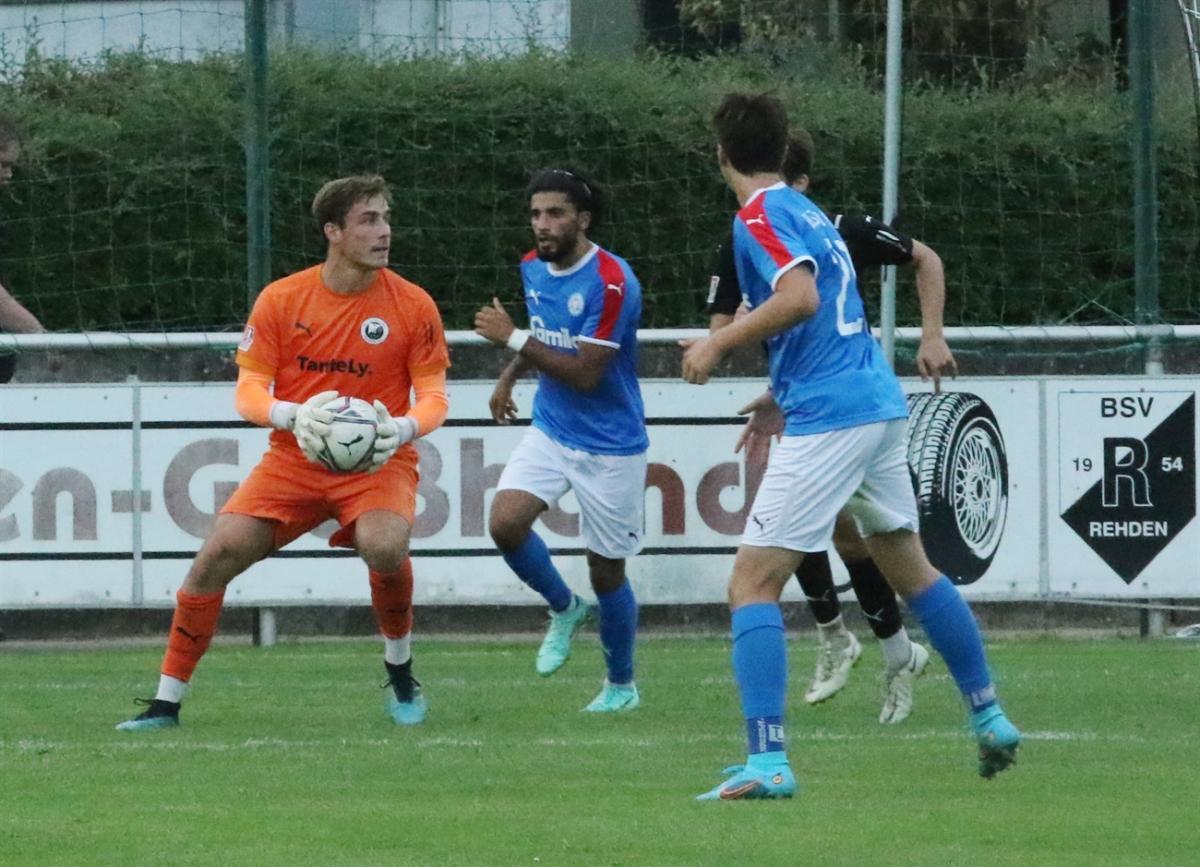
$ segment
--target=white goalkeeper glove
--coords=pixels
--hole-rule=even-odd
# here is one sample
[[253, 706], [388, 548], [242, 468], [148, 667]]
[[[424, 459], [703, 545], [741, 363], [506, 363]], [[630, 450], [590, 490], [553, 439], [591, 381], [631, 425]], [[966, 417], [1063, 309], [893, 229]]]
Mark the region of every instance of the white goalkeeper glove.
[[298, 407], [292, 427], [298, 445], [308, 460], [319, 464], [318, 454], [323, 446], [323, 439], [331, 430], [330, 425], [333, 420], [333, 413], [320, 408], [339, 396], [337, 390], [328, 390], [312, 396]]
[[367, 472], [374, 472], [384, 465], [400, 447], [414, 439], [417, 434], [417, 426], [414, 420], [406, 416], [396, 419], [391, 416], [386, 406], [380, 400], [375, 400], [374, 405], [378, 418], [371, 466]]

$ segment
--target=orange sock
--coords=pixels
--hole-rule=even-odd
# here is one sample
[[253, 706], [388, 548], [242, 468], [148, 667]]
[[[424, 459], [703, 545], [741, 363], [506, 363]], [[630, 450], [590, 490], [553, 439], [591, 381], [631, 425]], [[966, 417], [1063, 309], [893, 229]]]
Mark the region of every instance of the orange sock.
[[413, 623], [412, 603], [413, 591], [413, 573], [411, 559], [406, 558], [396, 572], [387, 574], [374, 571], [369, 571], [372, 605], [383, 637], [396, 639], [403, 638], [411, 632]]
[[182, 589], [177, 592], [177, 604], [174, 614], [162, 668], [163, 674], [188, 682], [201, 658], [206, 651], [215, 633], [221, 610], [224, 592], [200, 595], [186, 593]]

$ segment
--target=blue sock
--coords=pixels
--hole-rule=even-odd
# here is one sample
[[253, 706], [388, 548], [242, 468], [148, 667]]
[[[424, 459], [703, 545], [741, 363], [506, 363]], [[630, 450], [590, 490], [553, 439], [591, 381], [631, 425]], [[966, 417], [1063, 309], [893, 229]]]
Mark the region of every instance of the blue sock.
[[599, 613], [599, 634], [606, 661], [608, 682], [616, 684], [628, 684], [634, 681], [634, 648], [638, 619], [638, 605], [627, 579], [619, 588], [608, 593], [597, 593]]
[[941, 576], [934, 584], [907, 600], [908, 605], [918, 617], [931, 642], [947, 664], [951, 674], [968, 704], [972, 713], [976, 713], [996, 704], [995, 690], [990, 676], [980, 633], [972, 612], [954, 584], [946, 576]]
[[787, 653], [782, 614], [777, 603], [756, 603], [739, 607], [732, 612], [733, 647], [732, 658], [734, 674], [739, 688], [748, 737], [748, 752], [752, 758], [757, 754], [778, 753], [778, 761], [785, 761], [783, 721], [787, 682]]
[[523, 543], [515, 550], [508, 552], [501, 552], [504, 560], [522, 581], [545, 598], [551, 609], [557, 612], [565, 611], [570, 605], [574, 595], [552, 563], [549, 551], [543, 540], [535, 532], [531, 531]]

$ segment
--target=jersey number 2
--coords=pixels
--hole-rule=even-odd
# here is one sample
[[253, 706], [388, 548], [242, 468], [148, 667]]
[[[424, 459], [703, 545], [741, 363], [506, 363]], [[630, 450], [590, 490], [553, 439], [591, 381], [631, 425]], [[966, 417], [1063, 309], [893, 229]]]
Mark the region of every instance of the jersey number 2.
[[845, 322], [845, 308], [850, 282], [855, 273], [847, 245], [844, 240], [839, 239], [833, 243], [833, 251], [839, 262], [841, 274], [841, 288], [837, 298], [837, 325], [840, 336], [851, 336], [861, 333], [864, 329], [864, 321], [861, 316], [850, 322]]

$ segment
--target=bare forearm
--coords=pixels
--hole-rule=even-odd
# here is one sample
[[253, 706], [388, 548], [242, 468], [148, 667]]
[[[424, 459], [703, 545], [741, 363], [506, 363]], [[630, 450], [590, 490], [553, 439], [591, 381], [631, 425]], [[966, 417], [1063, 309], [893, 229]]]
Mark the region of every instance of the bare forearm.
[[578, 390], [587, 392], [594, 390], [599, 383], [602, 370], [587, 362], [581, 353], [571, 354], [557, 351], [534, 339], [529, 339], [523, 347], [518, 357], [532, 367], [563, 382], [567, 385]]
[[527, 373], [535, 369], [533, 363], [522, 354], [518, 353], [511, 361], [500, 375], [500, 379], [510, 383], [514, 383]]
[[916, 269], [916, 287], [920, 303], [922, 334], [922, 338], [942, 338], [944, 331], [945, 279], [943, 263], [937, 253], [917, 240], [914, 244], [914, 258]]
[[815, 313], [815, 306], [811, 309], [797, 293], [777, 291], [771, 298], [748, 314], [712, 332], [712, 338], [724, 353], [744, 345], [761, 342], [791, 327]]
[[726, 327], [732, 323], [735, 317], [730, 314], [711, 314], [710, 319], [709, 330], [711, 334]]
[[15, 299], [4, 287], [0, 285], [0, 329], [12, 333], [43, 333], [45, 329], [36, 317]]
[[507, 346], [517, 352], [517, 356], [505, 370], [501, 377], [501, 384], [511, 385], [522, 372], [534, 368], [561, 381], [572, 388], [585, 392], [595, 389], [602, 378], [607, 363], [615, 353], [614, 349], [599, 343], [580, 340], [575, 353], [559, 352], [533, 338], [529, 331], [517, 330], [498, 299], [494, 298], [492, 305], [480, 308], [475, 317], [475, 332], [497, 346]]

